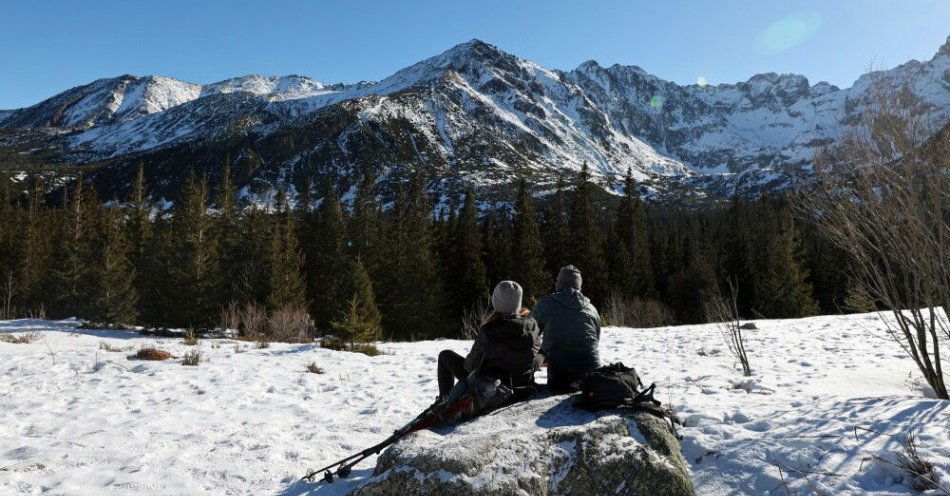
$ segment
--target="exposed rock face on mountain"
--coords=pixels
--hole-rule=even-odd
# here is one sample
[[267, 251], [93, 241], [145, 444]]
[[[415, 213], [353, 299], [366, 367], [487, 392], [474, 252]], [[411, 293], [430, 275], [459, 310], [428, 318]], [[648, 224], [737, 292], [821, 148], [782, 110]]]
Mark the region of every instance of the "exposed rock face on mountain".
[[574, 409], [570, 404], [574, 398], [558, 396], [520, 404], [440, 432], [420, 431], [394, 445], [380, 456], [372, 479], [354, 492], [354, 496], [400, 495], [411, 496], [453, 496], [463, 494], [477, 496], [552, 495], [594, 495], [611, 494], [633, 496], [689, 496], [695, 492], [678, 442], [665, 421], [649, 414], [617, 410], [594, 414]]
[[246, 76], [203, 86], [156, 76], [103, 79], [67, 91], [26, 109], [0, 112], [0, 169], [22, 170], [41, 165], [82, 165], [88, 168], [106, 197], [126, 195], [135, 164], [144, 163], [153, 195], [174, 197], [187, 168], [207, 172], [212, 179], [228, 159], [246, 192], [265, 192], [276, 186], [298, 188], [308, 179], [340, 178], [345, 188], [362, 168], [397, 177], [412, 169], [425, 171], [436, 185], [447, 178], [458, 178], [485, 187], [508, 183], [520, 176], [547, 183], [588, 163], [596, 175], [607, 181], [631, 169], [648, 193], [662, 194], [684, 190], [715, 195], [730, 194], [736, 188], [782, 188], [791, 175], [806, 167], [814, 152], [857, 124], [876, 83], [906, 86], [924, 103], [936, 127], [950, 120], [950, 41], [928, 62], [911, 61], [896, 68], [863, 76], [848, 90], [824, 83], [811, 84], [802, 75], [759, 74], [740, 84], [714, 86], [680, 85], [657, 78], [634, 66], [603, 67], [590, 60], [571, 72], [550, 70], [475, 39], [406, 68], [381, 81], [330, 85], [300, 76], [274, 77]]

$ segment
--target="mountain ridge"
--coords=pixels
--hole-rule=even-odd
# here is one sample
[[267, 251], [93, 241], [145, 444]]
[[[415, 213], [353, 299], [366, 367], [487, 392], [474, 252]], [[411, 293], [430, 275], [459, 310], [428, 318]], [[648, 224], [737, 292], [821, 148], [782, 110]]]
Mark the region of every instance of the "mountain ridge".
[[[813, 84], [801, 74], [760, 73], [738, 83], [680, 85], [653, 75], [638, 66], [615, 64], [605, 67], [590, 59], [571, 71], [551, 70], [475, 38], [399, 70], [376, 82], [327, 84], [305, 76], [243, 76], [203, 85], [157, 76], [103, 78], [66, 91], [30, 107], [0, 112], [0, 152], [7, 152], [0, 166], [15, 170], [18, 161], [95, 168], [95, 179], [108, 182], [117, 170], [125, 177], [132, 162], [157, 163], [154, 170], [169, 169], [171, 157], [212, 172], [229, 156], [242, 171], [242, 185], [259, 192], [289, 183], [296, 186], [330, 177], [345, 178], [368, 169], [381, 176], [423, 166], [436, 184], [448, 177], [458, 177], [477, 186], [494, 185], [525, 175], [544, 184], [587, 163], [606, 184], [631, 169], [647, 195], [685, 187], [694, 194], [728, 195], [739, 189], [775, 189], [787, 184], [789, 175], [805, 167], [816, 149], [834, 142], [844, 129], [860, 120], [859, 106], [876, 80], [907, 84], [932, 108], [935, 125], [945, 123], [950, 112], [950, 37], [929, 62], [912, 61], [859, 77], [851, 87], [842, 89], [823, 81]], [[175, 181], [156, 173], [158, 180]]]

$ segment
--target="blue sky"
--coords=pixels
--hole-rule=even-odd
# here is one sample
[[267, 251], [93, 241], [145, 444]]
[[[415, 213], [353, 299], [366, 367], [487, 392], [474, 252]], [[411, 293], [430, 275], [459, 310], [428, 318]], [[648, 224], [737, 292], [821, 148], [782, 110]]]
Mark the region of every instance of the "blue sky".
[[328, 83], [380, 79], [405, 66], [476, 37], [548, 67], [568, 70], [591, 58], [603, 64], [638, 65], [657, 76], [688, 84], [703, 76], [710, 84], [741, 81], [758, 72], [793, 72], [846, 87], [868, 67], [887, 68], [912, 58], [929, 59], [950, 33], [950, 0], [646, 1], [450, 1], [211, 1], [94, 1], [0, 0], [0, 108], [14, 108], [32, 104], [63, 90], [99, 78], [126, 74], [160, 74], [203, 84], [243, 74], [302, 74]]

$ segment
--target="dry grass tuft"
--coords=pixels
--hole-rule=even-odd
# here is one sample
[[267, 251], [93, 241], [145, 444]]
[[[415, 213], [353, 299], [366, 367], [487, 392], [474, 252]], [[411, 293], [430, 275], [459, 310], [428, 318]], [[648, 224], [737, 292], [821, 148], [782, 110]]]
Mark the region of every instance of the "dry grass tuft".
[[324, 338], [320, 340], [320, 346], [323, 348], [338, 351], [346, 351], [358, 353], [361, 353], [368, 356], [377, 356], [385, 354], [383, 351], [379, 350], [375, 344], [371, 343], [362, 343], [358, 342], [352, 343], [347, 343], [337, 338]]
[[196, 366], [202, 361], [203, 357], [202, 353], [197, 350], [191, 350], [184, 355], [182, 362], [183, 365], [192, 366]]
[[139, 349], [135, 354], [128, 357], [131, 360], [161, 361], [173, 358], [173, 355], [167, 351], [152, 347]]
[[311, 362], [306, 368], [307, 372], [313, 373], [316, 374], [323, 374], [325, 370], [318, 366], [315, 362]]
[[38, 331], [29, 331], [24, 333], [14, 334], [0, 334], [0, 342], [3, 342], [13, 344], [30, 344], [40, 339], [43, 335]]
[[132, 347], [121, 348], [121, 347], [114, 346], [104, 341], [100, 341], [99, 348], [100, 350], [110, 352], [127, 352], [132, 350]]
[[189, 328], [186, 332], [183, 342], [187, 345], [194, 346], [198, 344], [198, 337], [193, 329]]
[[898, 453], [898, 465], [908, 476], [905, 481], [909, 487], [921, 493], [933, 490], [943, 490], [938, 481], [938, 476], [932, 463], [922, 458], [918, 452], [916, 439], [912, 433], [906, 437], [904, 444], [904, 451]]

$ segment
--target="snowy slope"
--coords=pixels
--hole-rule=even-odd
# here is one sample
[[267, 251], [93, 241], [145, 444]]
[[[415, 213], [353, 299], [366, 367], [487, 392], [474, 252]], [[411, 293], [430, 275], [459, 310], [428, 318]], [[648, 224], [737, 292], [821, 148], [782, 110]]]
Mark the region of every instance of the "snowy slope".
[[[353, 479], [317, 489], [294, 482], [306, 471], [378, 442], [426, 406], [436, 394], [435, 359], [441, 348], [466, 353], [470, 342], [436, 341], [379, 345], [389, 354], [376, 357], [327, 350], [309, 345], [274, 345], [264, 350], [226, 340], [204, 340], [198, 345], [209, 361], [192, 368], [178, 362], [128, 362], [125, 354], [98, 350], [101, 341], [120, 347], [161, 346], [180, 356], [191, 349], [178, 340], [149, 338], [118, 331], [79, 330], [73, 322], [0, 321], [0, 333], [22, 333], [35, 328], [44, 337], [33, 344], [0, 344], [0, 426], [0, 493], [93, 495], [132, 494], [289, 494], [341, 495], [372, 473], [373, 458], [358, 466]], [[657, 381], [659, 399], [674, 406], [685, 422], [683, 448], [700, 494], [911, 494], [894, 467], [873, 457], [894, 460], [905, 435], [915, 433], [923, 456], [933, 462], [944, 484], [950, 484], [950, 403], [927, 399], [913, 366], [895, 343], [882, 337], [879, 317], [868, 315], [760, 322], [748, 339], [755, 376], [745, 380], [725, 352], [721, 337], [712, 325], [650, 329], [605, 328], [601, 344], [603, 360], [633, 364], [647, 382]], [[322, 376], [303, 372], [311, 361], [326, 369]]]

